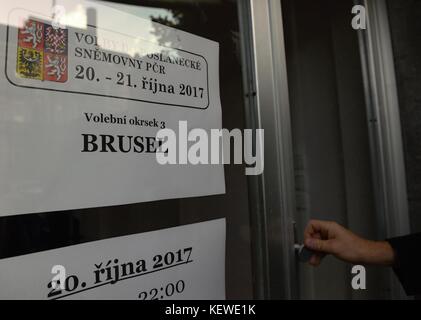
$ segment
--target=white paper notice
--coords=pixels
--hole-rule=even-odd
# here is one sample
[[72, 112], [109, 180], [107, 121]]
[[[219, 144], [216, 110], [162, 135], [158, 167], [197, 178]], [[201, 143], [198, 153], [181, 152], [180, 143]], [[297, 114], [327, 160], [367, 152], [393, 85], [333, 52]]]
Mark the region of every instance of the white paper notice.
[[215, 42], [152, 22], [137, 15], [124, 12], [98, 2], [67, 0], [50, 1], [15, 0], [2, 3], [0, 18], [0, 216], [126, 204], [174, 198], [193, 197], [225, 193], [224, 165], [160, 165], [155, 158], [160, 142], [154, 138], [160, 129], [168, 128], [178, 132], [179, 121], [187, 121], [188, 128], [220, 129], [222, 124], [219, 91], [219, 45]]
[[[157, 231], [99, 241], [48, 251], [0, 260], [0, 299], [138, 299], [142, 300], [165, 299], [201, 299], [210, 300], [225, 299], [225, 219], [212, 221]], [[55, 274], [51, 273], [52, 268], [58, 265], [63, 266], [67, 274], [62, 289], [58, 286], [54, 289], [52, 285]]]

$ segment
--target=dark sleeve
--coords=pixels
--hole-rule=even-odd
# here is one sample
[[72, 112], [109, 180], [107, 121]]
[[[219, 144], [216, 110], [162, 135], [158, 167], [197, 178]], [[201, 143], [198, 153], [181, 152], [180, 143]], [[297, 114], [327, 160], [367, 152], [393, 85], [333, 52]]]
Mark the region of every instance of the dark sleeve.
[[407, 295], [416, 295], [421, 294], [421, 233], [395, 238], [389, 239], [387, 240], [395, 251], [395, 263], [394, 270], [404, 289]]

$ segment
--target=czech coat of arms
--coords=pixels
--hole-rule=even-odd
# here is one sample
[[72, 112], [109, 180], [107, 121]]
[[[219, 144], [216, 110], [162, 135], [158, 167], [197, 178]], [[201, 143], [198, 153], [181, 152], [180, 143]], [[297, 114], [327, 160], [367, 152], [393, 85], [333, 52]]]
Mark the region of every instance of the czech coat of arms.
[[68, 29], [56, 28], [48, 24], [31, 19], [26, 21], [24, 26], [18, 30], [17, 75], [24, 78], [65, 83], [68, 78]]

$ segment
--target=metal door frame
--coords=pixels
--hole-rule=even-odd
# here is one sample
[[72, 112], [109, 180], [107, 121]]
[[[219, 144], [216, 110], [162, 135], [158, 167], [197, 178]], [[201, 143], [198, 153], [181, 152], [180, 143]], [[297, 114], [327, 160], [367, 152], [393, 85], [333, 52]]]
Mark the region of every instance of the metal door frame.
[[[296, 298], [296, 271], [295, 262], [293, 219], [295, 208], [295, 190], [289, 98], [287, 80], [281, 0], [239, 0], [240, 31], [243, 47], [243, 60], [245, 80], [247, 128], [263, 128], [265, 132], [265, 143], [264, 156], [265, 162], [264, 173], [259, 177], [249, 177], [252, 198], [250, 207], [252, 211], [251, 219], [253, 238], [256, 243], [253, 250], [255, 272], [254, 279], [256, 288], [255, 297], [262, 299], [289, 299]], [[247, 33], [247, 26], [252, 32]]]
[[[374, 188], [376, 196], [377, 211], [378, 215], [377, 220], [380, 226], [378, 237], [383, 238], [388, 238], [410, 233], [410, 229], [404, 152], [395, 68], [387, 5], [386, 0], [365, 0], [360, 3], [365, 6], [367, 17], [367, 29], [359, 32], [360, 51], [364, 82], [370, 139]], [[390, 271], [391, 298], [398, 299], [407, 298], [396, 278]]]
[[406, 234], [410, 232], [408, 209], [406, 177], [400, 115], [392, 45], [386, 0], [363, 0], [367, 11], [367, 30], [359, 33], [361, 55], [370, 131], [372, 147], [374, 154], [373, 158], [375, 162], [373, 167], [377, 172], [376, 190], [380, 193], [378, 197], [379, 205], [383, 212], [385, 221], [384, 232], [381, 236], [390, 237]]

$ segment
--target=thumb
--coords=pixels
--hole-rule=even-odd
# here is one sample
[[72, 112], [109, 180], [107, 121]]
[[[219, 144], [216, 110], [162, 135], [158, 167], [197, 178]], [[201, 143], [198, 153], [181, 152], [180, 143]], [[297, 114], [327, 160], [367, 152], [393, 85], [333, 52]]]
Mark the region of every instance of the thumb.
[[324, 240], [313, 238], [307, 238], [305, 242], [305, 246], [310, 249], [315, 251], [325, 253], [332, 254], [333, 252], [332, 244], [331, 240]]

